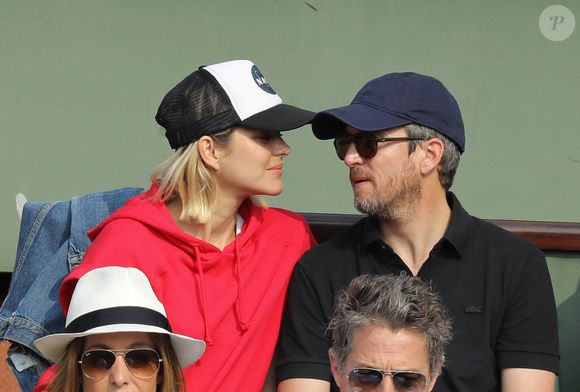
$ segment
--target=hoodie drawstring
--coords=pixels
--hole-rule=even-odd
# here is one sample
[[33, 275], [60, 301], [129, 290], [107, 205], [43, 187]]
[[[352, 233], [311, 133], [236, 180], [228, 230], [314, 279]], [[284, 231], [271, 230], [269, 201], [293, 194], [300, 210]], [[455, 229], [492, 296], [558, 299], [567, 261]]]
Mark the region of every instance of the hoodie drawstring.
[[234, 240], [235, 250], [235, 259], [236, 271], [238, 287], [238, 295], [236, 301], [236, 311], [238, 316], [239, 324], [240, 329], [243, 333], [247, 331], [249, 327], [249, 323], [245, 322], [243, 317], [242, 308], [241, 301], [242, 303], [242, 280], [240, 272], [240, 261], [238, 245], [237, 236]]
[[[205, 298], [205, 288], [204, 283], [203, 268], [201, 260], [201, 257], [198, 246], [193, 246], [194, 250], [197, 267], [199, 274], [199, 282], [201, 305], [204, 322], [204, 340], [208, 346], [213, 346], [213, 340], [210, 334], [207, 318], [207, 306]], [[240, 270], [240, 259], [237, 239], [234, 239], [235, 258], [236, 276], [238, 287], [237, 297], [235, 303], [235, 307], [237, 315], [239, 328], [243, 334], [249, 329], [249, 323], [245, 321], [242, 310], [242, 294], [243, 290], [242, 281]]]
[[204, 285], [203, 268], [201, 261], [201, 257], [199, 251], [199, 247], [194, 245], [195, 256], [198, 270], [200, 277], [200, 292], [201, 304], [204, 322], [204, 332], [205, 336], [204, 339], [207, 345], [211, 346], [213, 345], [213, 341], [210, 335], [208, 325], [207, 317], [205, 296], [204, 295], [205, 289]]

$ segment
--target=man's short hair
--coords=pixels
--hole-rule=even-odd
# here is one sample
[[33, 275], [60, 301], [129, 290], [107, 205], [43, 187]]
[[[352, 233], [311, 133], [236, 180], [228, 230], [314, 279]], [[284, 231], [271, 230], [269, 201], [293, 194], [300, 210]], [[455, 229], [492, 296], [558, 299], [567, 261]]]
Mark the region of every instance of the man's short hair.
[[425, 283], [419, 278], [402, 275], [364, 275], [354, 278], [346, 289], [342, 291], [337, 300], [329, 327], [332, 340], [331, 350], [337, 361], [339, 367], [343, 367], [347, 356], [350, 353], [353, 333], [358, 328], [372, 325], [387, 327], [394, 331], [406, 329], [425, 336], [428, 352], [430, 370], [431, 374], [438, 374], [445, 361], [445, 349], [447, 344], [451, 339], [451, 321], [442, 303], [440, 296], [433, 291], [429, 285]]

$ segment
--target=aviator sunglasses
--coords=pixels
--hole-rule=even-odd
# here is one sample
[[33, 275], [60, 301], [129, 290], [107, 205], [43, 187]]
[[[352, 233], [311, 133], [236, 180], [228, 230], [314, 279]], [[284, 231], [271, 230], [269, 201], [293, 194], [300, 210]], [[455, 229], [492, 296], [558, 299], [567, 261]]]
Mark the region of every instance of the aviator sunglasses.
[[139, 349], [116, 350], [97, 349], [86, 351], [78, 361], [85, 376], [95, 381], [101, 379], [109, 374], [118, 356], [122, 356], [127, 367], [133, 376], [142, 379], [147, 379], [155, 376], [159, 369], [162, 361], [158, 354], [155, 350], [147, 348], [137, 348]]
[[390, 376], [397, 392], [425, 392], [428, 382], [427, 377], [421, 373], [410, 371], [397, 371], [391, 372], [378, 369], [368, 368], [353, 368], [347, 376], [350, 385], [353, 390], [360, 392], [376, 391], [379, 386], [383, 381], [386, 376]]
[[379, 142], [400, 141], [407, 141], [420, 140], [424, 141], [425, 139], [421, 137], [380, 137], [368, 132], [361, 132], [354, 134], [348, 134], [339, 136], [334, 139], [334, 145], [337, 155], [340, 160], [344, 160], [350, 144], [353, 143], [358, 154], [365, 159], [372, 159], [377, 153]]

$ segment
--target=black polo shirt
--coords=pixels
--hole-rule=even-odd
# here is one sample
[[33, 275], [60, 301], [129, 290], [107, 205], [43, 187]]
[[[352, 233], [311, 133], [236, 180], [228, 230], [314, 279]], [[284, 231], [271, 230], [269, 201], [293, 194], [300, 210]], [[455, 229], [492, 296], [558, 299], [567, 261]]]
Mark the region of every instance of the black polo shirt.
[[[542, 253], [530, 243], [496, 226], [469, 215], [452, 193], [448, 193], [448, 202], [452, 210], [452, 217], [446, 234], [434, 247], [418, 274], [423, 280], [428, 281], [441, 296], [452, 318], [454, 337], [447, 351], [447, 364], [433, 391], [471, 392], [500, 390], [500, 368], [534, 368], [557, 372], [559, 364], [557, 316], [552, 287], [545, 259]], [[332, 381], [332, 391], [338, 391], [330, 372], [328, 354], [330, 339], [326, 332], [336, 294], [356, 276], [364, 274], [388, 274], [411, 273], [405, 264], [382, 239], [378, 222], [373, 218], [364, 218], [344, 232], [307, 252], [296, 266], [290, 285], [280, 336], [276, 363], [278, 381], [293, 378], [311, 378]]]

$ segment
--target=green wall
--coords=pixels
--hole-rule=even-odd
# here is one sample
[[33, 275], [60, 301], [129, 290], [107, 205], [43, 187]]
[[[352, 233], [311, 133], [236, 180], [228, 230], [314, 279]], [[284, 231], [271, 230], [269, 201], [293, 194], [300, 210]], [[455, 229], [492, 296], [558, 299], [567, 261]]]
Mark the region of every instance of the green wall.
[[[19, 226], [14, 206], [15, 193], [22, 192], [31, 200], [67, 199], [74, 195], [126, 186], [147, 186], [149, 170], [172, 152], [153, 118], [163, 94], [199, 65], [239, 58], [253, 59], [285, 101], [316, 110], [346, 104], [365, 81], [387, 72], [409, 70], [433, 75], [443, 81], [459, 100], [467, 129], [467, 146], [454, 187], [465, 207], [475, 215], [491, 218], [580, 222], [580, 27], [567, 41], [551, 42], [540, 33], [539, 16], [551, 2], [532, 0], [491, 1], [287, 0], [176, 1], [118, 0], [81, 1], [77, 0], [26, 1], [0, 0], [0, 166], [3, 182], [0, 191], [0, 271], [12, 270]], [[286, 192], [269, 203], [301, 211], [330, 212], [354, 212], [345, 169], [332, 152], [331, 143], [315, 140], [308, 129], [286, 135], [294, 153], [288, 158], [285, 174]], [[563, 258], [550, 256], [550, 267], [561, 314], [566, 314], [563, 337], [579, 323], [568, 309], [579, 309], [580, 254]], [[580, 381], [561, 378], [561, 390], [579, 390]], [[580, 18], [580, 3], [569, 0], [560, 2]]]

